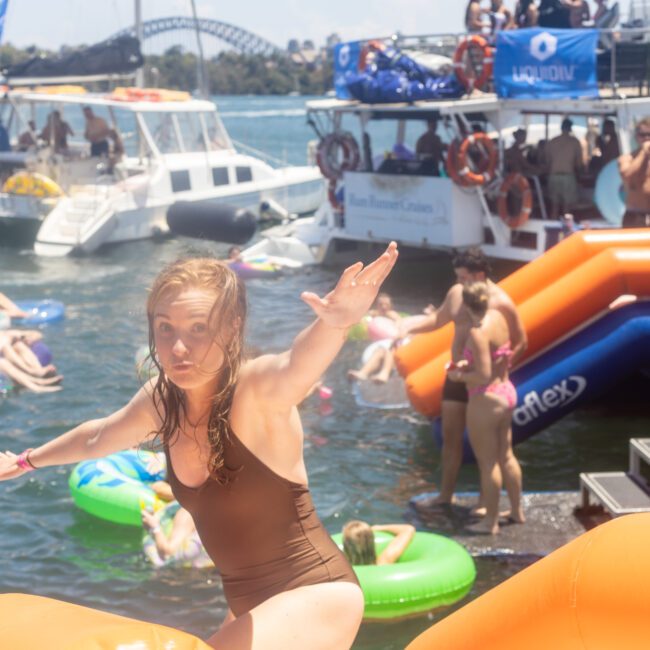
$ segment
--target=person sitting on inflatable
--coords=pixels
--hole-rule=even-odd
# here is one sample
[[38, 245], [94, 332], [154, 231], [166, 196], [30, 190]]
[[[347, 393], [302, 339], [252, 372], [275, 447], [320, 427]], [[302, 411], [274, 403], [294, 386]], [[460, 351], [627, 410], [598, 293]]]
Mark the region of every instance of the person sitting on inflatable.
[[401, 319], [400, 314], [394, 309], [391, 296], [389, 294], [381, 292], [378, 295], [373, 308], [368, 313], [369, 316], [374, 317], [385, 317], [398, 323]]
[[[160, 558], [164, 561], [172, 559], [188, 545], [188, 541], [195, 539], [198, 546], [201, 546], [193, 519], [188, 511], [180, 506], [173, 518], [171, 529], [167, 535], [161, 525], [161, 511], [153, 513], [146, 509], [141, 512], [143, 527], [148, 530], [154, 542]], [[166, 481], [157, 481], [151, 485], [157, 495], [170, 502], [174, 499], [171, 487]]]
[[4, 312], [11, 318], [23, 318], [29, 315], [22, 310], [12, 301], [6, 296], [0, 292], [0, 313]]
[[39, 332], [31, 330], [7, 330], [0, 333], [0, 374], [10, 379], [13, 384], [27, 388], [35, 392], [53, 392], [61, 390], [60, 382], [64, 378], [56, 373], [56, 367], [48, 362], [51, 356], [41, 340], [42, 336]]
[[392, 349], [393, 345], [393, 341], [389, 339], [385, 339], [372, 344], [375, 348], [370, 356], [363, 364], [359, 370], [351, 369], [347, 372], [348, 378], [352, 380], [370, 380], [376, 383], [385, 383], [387, 382], [394, 367], [394, 358]]
[[[352, 520], [344, 525], [342, 531], [344, 553], [352, 565], [378, 565], [393, 564], [397, 562], [408, 546], [415, 535], [415, 528], [409, 524], [402, 524], [370, 525], [364, 521]], [[394, 535], [394, 537], [378, 556], [376, 555], [374, 531], [383, 531]]]

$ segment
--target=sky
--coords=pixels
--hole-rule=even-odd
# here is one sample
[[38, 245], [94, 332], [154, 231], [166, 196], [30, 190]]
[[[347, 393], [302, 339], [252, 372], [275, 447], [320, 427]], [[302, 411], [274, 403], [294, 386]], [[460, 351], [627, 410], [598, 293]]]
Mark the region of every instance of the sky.
[[[285, 48], [290, 38], [309, 39], [321, 46], [329, 34], [336, 32], [345, 40], [389, 35], [397, 31], [409, 35], [461, 32], [463, 27], [465, 0], [371, 0], [362, 3], [357, 0], [244, 0], [222, 2], [216, 0], [195, 0], [199, 17], [211, 18], [241, 27]], [[33, 45], [46, 49], [57, 49], [62, 45], [90, 44], [104, 39], [134, 23], [134, 0], [10, 0], [2, 42], [22, 47]], [[144, 19], [191, 14], [191, 0], [141, 0]], [[512, 7], [516, 0], [506, 0], [506, 5]]]

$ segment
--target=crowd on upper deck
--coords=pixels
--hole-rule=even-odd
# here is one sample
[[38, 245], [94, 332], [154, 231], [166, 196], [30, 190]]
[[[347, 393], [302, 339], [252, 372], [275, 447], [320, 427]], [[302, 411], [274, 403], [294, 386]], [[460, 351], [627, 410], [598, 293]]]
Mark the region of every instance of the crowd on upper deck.
[[469, 0], [465, 13], [465, 24], [467, 32], [478, 34], [493, 34], [501, 30], [535, 27], [562, 28], [577, 28], [599, 26], [601, 19], [609, 12], [608, 0], [594, 0], [597, 6], [593, 15], [587, 0], [518, 0], [513, 12], [506, 7], [504, 0], [490, 0], [488, 7], [478, 0]]

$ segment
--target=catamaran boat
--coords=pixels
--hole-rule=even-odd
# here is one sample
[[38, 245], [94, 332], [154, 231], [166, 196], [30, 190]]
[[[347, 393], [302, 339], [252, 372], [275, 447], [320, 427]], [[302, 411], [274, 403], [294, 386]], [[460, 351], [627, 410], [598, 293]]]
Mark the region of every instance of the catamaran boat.
[[[606, 119], [614, 122], [621, 155], [636, 149], [635, 126], [642, 118], [650, 116], [647, 60], [650, 44], [647, 33], [608, 34], [617, 54], [598, 52], [598, 87], [596, 95], [513, 98], [491, 92], [468, 92], [457, 98], [428, 99], [405, 102], [372, 103], [351, 99], [324, 99], [307, 103], [308, 118], [322, 137], [318, 146], [321, 168], [330, 181], [328, 198], [312, 218], [266, 230], [267, 237], [250, 248], [250, 254], [293, 255], [304, 263], [329, 263], [369, 257], [391, 240], [399, 241], [402, 254], [419, 256], [478, 245], [492, 258], [520, 263], [535, 259], [567, 233], [567, 221], [552, 213], [543, 161], [545, 144], [560, 133], [562, 120], [571, 118], [573, 134], [581, 141], [587, 162], [597, 153], [595, 144]], [[616, 159], [602, 167], [586, 165], [579, 178], [578, 199], [571, 211], [578, 228], [620, 227], [625, 207]], [[432, 119], [438, 123], [438, 134], [447, 148], [444, 164], [437, 166], [415, 154], [417, 140]], [[526, 141], [521, 147], [530, 161], [539, 165], [539, 174], [507, 171], [505, 153], [518, 129], [525, 129]], [[455, 44], [446, 51], [452, 55], [472, 39], [482, 47], [488, 47], [481, 37], [458, 36]], [[362, 53], [382, 46], [380, 38], [361, 44]], [[532, 76], [526, 82], [534, 85], [538, 68], [527, 67], [520, 74]], [[553, 47], [555, 37], [542, 31], [543, 47]], [[417, 47], [426, 47], [425, 37], [417, 37]], [[550, 73], [573, 74], [571, 67]], [[432, 42], [442, 43], [443, 37], [430, 37]], [[492, 60], [488, 50], [484, 61]]]
[[[297, 215], [312, 214], [326, 196], [323, 179], [317, 166], [275, 167], [255, 156], [237, 151], [225, 129], [213, 102], [192, 98], [188, 93], [120, 87], [107, 94], [89, 94], [81, 87], [63, 86], [29, 90], [10, 90], [5, 97], [4, 124], [13, 146], [11, 151], [0, 152], [0, 170], [5, 184], [0, 195], [0, 243], [32, 246], [39, 256], [63, 256], [73, 253], [89, 253], [107, 244], [154, 237], [168, 232], [167, 213], [174, 204], [189, 212], [212, 205], [224, 205], [258, 212], [261, 205], [276, 207], [278, 213]], [[84, 138], [83, 107], [90, 107], [94, 114], [104, 119], [113, 133], [114, 144], [110, 156], [90, 156], [90, 145]], [[29, 120], [42, 127], [48, 123], [55, 111], [72, 129], [65, 146], [58, 149], [31, 133], [32, 146], [18, 152], [20, 135], [30, 131]]]

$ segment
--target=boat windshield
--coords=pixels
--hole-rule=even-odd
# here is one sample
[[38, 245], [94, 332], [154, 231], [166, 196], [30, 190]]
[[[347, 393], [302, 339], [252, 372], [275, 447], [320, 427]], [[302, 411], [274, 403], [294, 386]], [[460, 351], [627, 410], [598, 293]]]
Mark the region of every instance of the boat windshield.
[[[59, 154], [69, 157], [90, 155], [90, 143], [86, 136], [87, 123], [83, 110], [84, 104], [72, 104], [53, 101], [54, 102], [19, 102], [12, 104], [5, 123], [13, 149], [19, 151], [27, 151], [36, 147], [50, 146]], [[143, 155], [144, 142], [140, 135], [135, 115], [132, 111], [100, 105], [92, 105], [93, 116], [103, 119], [109, 131], [107, 138], [111, 152], [118, 148], [129, 157], [137, 157]]]

